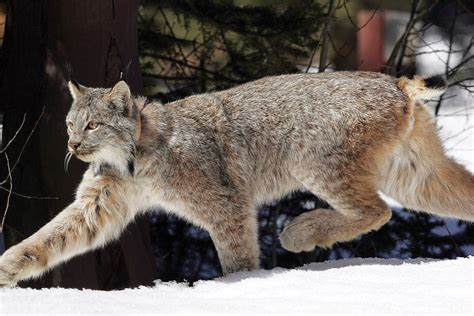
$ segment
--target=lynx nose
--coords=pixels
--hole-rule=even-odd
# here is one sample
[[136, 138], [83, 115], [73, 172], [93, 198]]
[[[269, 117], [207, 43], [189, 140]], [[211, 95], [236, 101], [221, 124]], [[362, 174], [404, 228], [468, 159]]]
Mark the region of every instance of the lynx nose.
[[74, 150], [77, 150], [81, 144], [80, 142], [74, 141], [69, 141], [68, 144], [69, 147]]

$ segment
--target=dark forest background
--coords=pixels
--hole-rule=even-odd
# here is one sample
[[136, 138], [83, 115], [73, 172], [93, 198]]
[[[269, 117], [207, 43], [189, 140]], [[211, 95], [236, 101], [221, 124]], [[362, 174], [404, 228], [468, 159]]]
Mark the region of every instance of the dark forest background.
[[[166, 102], [197, 93], [219, 90], [269, 75], [306, 71], [311, 60], [317, 58], [321, 66], [339, 70], [364, 68], [354, 62], [356, 53], [354, 46], [340, 50], [336, 44], [338, 32], [347, 28], [347, 15], [363, 6], [379, 11], [382, 2], [378, 1], [290, 1], [259, 1], [255, 6], [238, 6], [231, 1], [155, 1], [147, 0], [139, 17], [140, 51], [145, 88], [149, 95]], [[259, 211], [261, 258], [262, 268], [269, 269], [276, 267], [292, 268], [311, 262], [356, 257], [413, 258], [417, 257], [452, 258], [474, 254], [474, 226], [466, 223], [398, 209], [389, 223], [380, 230], [365, 235], [352, 242], [339, 244], [330, 249], [317, 249], [308, 253], [294, 254], [283, 249], [279, 244], [278, 235], [286, 224], [302, 212], [328, 205], [310, 193], [299, 192], [273, 204], [264, 206]], [[191, 282], [219, 276], [220, 270], [216, 252], [207, 233], [174, 217], [159, 213], [151, 216], [152, 245], [158, 273], [161, 280], [187, 280]], [[446, 30], [447, 37], [454, 30], [453, 21], [458, 19], [457, 32], [467, 24], [474, 31], [474, 17], [468, 7], [473, 8], [473, 3], [446, 1], [425, 2], [421, 1], [406, 2], [405, 6], [388, 1], [383, 3], [389, 8], [414, 10], [412, 19], [419, 19], [425, 29], [434, 24]], [[405, 75], [411, 76], [418, 71], [413, 63], [402, 58], [411, 53], [409, 43], [398, 46], [399, 52], [379, 70], [396, 76]], [[328, 19], [332, 20], [332, 43], [321, 34], [328, 28]], [[320, 60], [323, 50], [332, 50], [327, 60]], [[338, 67], [338, 59], [345, 59], [344, 64]], [[343, 10], [342, 17], [335, 14], [336, 10]]]
[[[462, 54], [461, 62], [453, 67], [448, 64], [438, 71], [454, 89], [472, 90], [472, 34], [474, 30], [474, 3], [470, 1], [376, 1], [316, 0], [274, 1], [269, 0], [239, 1], [223, 0], [63, 1], [19, 1], [1, 2], [2, 13], [7, 17], [0, 66], [0, 110], [3, 115], [3, 143], [0, 179], [2, 189], [0, 212], [8, 209], [3, 234], [7, 248], [34, 232], [70, 201], [85, 165], [73, 161], [70, 175], [65, 175], [62, 166], [66, 141], [64, 119], [70, 103], [65, 83], [71, 77], [88, 86], [110, 86], [122, 76], [132, 87], [133, 92], [168, 102], [193, 94], [220, 90], [266, 76], [289, 73], [342, 70], [377, 70], [397, 76], [419, 73], [415, 59], [424, 31], [436, 26], [451, 45], [461, 36], [471, 38], [465, 46], [448, 45], [447, 55]], [[154, 279], [192, 282], [221, 276], [217, 254], [207, 233], [158, 209], [150, 218], [141, 218], [127, 229], [120, 241], [54, 269], [40, 281], [23, 284], [36, 287], [53, 286], [111, 289], [150, 283]], [[261, 266], [266, 269], [278, 267], [292, 268], [311, 262], [356, 257], [409, 258], [419, 257], [452, 258], [474, 254], [474, 225], [397, 208], [390, 222], [378, 231], [367, 234], [351, 242], [337, 245], [330, 249], [316, 249], [309, 253], [293, 254], [281, 248], [278, 237], [285, 224], [304, 211], [329, 206], [308, 192], [299, 192], [259, 209]], [[397, 9], [407, 17], [383, 64], [374, 66], [360, 61], [357, 44], [361, 32], [370, 31], [371, 25], [384, 11]], [[432, 104], [437, 113], [450, 99], [442, 99]], [[366, 20], [359, 22], [357, 13], [362, 9], [369, 10]], [[27, 197], [9, 194], [10, 186]], [[5, 143], [15, 137], [14, 141], [5, 149]]]

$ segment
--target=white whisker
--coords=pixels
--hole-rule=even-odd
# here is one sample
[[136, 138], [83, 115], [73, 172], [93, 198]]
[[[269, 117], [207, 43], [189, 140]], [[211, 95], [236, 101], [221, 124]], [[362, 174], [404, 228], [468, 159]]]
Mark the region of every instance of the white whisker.
[[66, 173], [67, 175], [68, 171], [68, 167], [70, 160], [72, 156], [72, 152], [68, 152], [65, 157], [64, 162], [64, 170]]

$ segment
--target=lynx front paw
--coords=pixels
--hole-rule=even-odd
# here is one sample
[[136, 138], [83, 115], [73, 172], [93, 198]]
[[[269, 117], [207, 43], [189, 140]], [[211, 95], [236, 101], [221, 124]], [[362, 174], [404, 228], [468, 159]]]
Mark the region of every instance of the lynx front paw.
[[19, 276], [21, 272], [21, 265], [13, 256], [9, 256], [3, 255], [5, 256], [0, 257], [0, 287], [12, 287], [16, 285], [19, 280]]
[[304, 213], [295, 218], [291, 223], [287, 225], [279, 236], [282, 247], [289, 251], [297, 253], [304, 251], [312, 251], [316, 246], [324, 248], [329, 248], [336, 242], [330, 238], [325, 230], [319, 225], [315, 223], [310, 213]]
[[0, 257], [0, 287], [14, 287], [19, 281], [39, 273], [35, 273], [39, 270], [37, 266], [38, 258], [33, 251], [30, 251], [24, 247], [16, 246], [11, 248]]

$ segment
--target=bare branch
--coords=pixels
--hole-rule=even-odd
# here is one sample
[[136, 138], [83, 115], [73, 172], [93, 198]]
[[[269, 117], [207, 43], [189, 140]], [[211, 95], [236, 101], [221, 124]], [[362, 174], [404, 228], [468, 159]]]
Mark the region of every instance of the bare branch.
[[[328, 42], [329, 41], [328, 36], [331, 22], [333, 18], [335, 11], [339, 5], [339, 0], [338, 1], [336, 5], [336, 0], [329, 0], [329, 5], [327, 19], [322, 34], [322, 40], [320, 57], [319, 64], [319, 72], [324, 72], [326, 68], [326, 64], [328, 52], [329, 47]], [[307, 72], [309, 69], [308, 67]]]
[[362, 29], [367, 26], [374, 17], [377, 12], [378, 11], [379, 11], [382, 1], [382, 0], [379, 1], [376, 8], [373, 11], [370, 17], [369, 18], [362, 26], [358, 27], [356, 23], [355, 23], [350, 15], [347, 5], [347, 0], [344, 0], [343, 2], [343, 6], [345, 10], [346, 14], [347, 17], [356, 30], [356, 32], [360, 31]]
[[15, 139], [21, 130], [25, 122], [26, 118], [26, 112], [23, 117], [22, 121], [19, 127], [16, 131], [14, 135], [2, 150], [0, 150], [0, 154], [4, 153], [10, 145]]
[[12, 196], [13, 195], [27, 199], [47, 200], [56, 200], [60, 198], [58, 197], [49, 197], [33, 196], [22, 194], [14, 191], [10, 191], [10, 190], [2, 186], [0, 186], [0, 190], [2, 190], [6, 192], [11, 192]]
[[[44, 114], [45, 110], [45, 106], [43, 106], [42, 111], [39, 116], [34, 125], [21, 149], [21, 150], [12, 168], [12, 172], [13, 172], [18, 164], [25, 149], [30, 139], [37, 127], [41, 119]], [[3, 181], [0, 185], [4, 183]]]
[[[440, 0], [433, 1], [430, 6], [420, 11], [422, 0], [412, 0], [412, 8], [409, 20], [407, 24], [404, 32], [396, 43], [394, 48], [391, 54], [384, 67], [384, 72], [394, 75], [398, 72], [398, 68], [401, 64], [406, 47], [408, 38], [414, 28], [416, 23], [422, 19], [431, 11], [434, 6], [438, 4]], [[394, 67], [396, 60], [397, 62], [397, 67]], [[397, 56], [399, 58], [397, 61]]]
[[8, 176], [10, 188], [9, 187], [7, 198], [5, 207], [4, 212], [0, 226], [0, 233], [4, 232], [3, 231], [3, 228], [6, 217], [9, 207], [11, 195], [12, 194], [13, 184], [11, 173], [10, 163], [9, 160], [8, 155], [9, 154], [5, 153], [6, 163], [8, 172]]
[[[26, 114], [24, 114], [22, 122], [19, 127], [16, 131], [14, 136], [0, 153], [4, 154], [6, 162], [7, 170], [7, 175], [5, 179], [0, 183], [0, 190], [7, 192], [7, 198], [3, 216], [0, 225], [0, 233], [3, 232], [3, 229], [5, 221], [9, 208], [11, 197], [13, 195], [29, 199], [59, 199], [56, 197], [42, 197], [30, 196], [19, 193], [13, 191], [13, 180], [12, 173], [19, 162], [24, 151], [32, 135], [36, 129], [38, 124], [42, 117], [45, 111], [45, 107], [43, 107], [42, 111], [35, 123], [32, 129], [28, 135], [12, 168], [9, 157], [7, 153], [5, 152], [8, 147], [14, 140], [20, 132], [23, 127], [26, 120]], [[3, 186], [7, 181], [9, 185], [9, 189]]]

